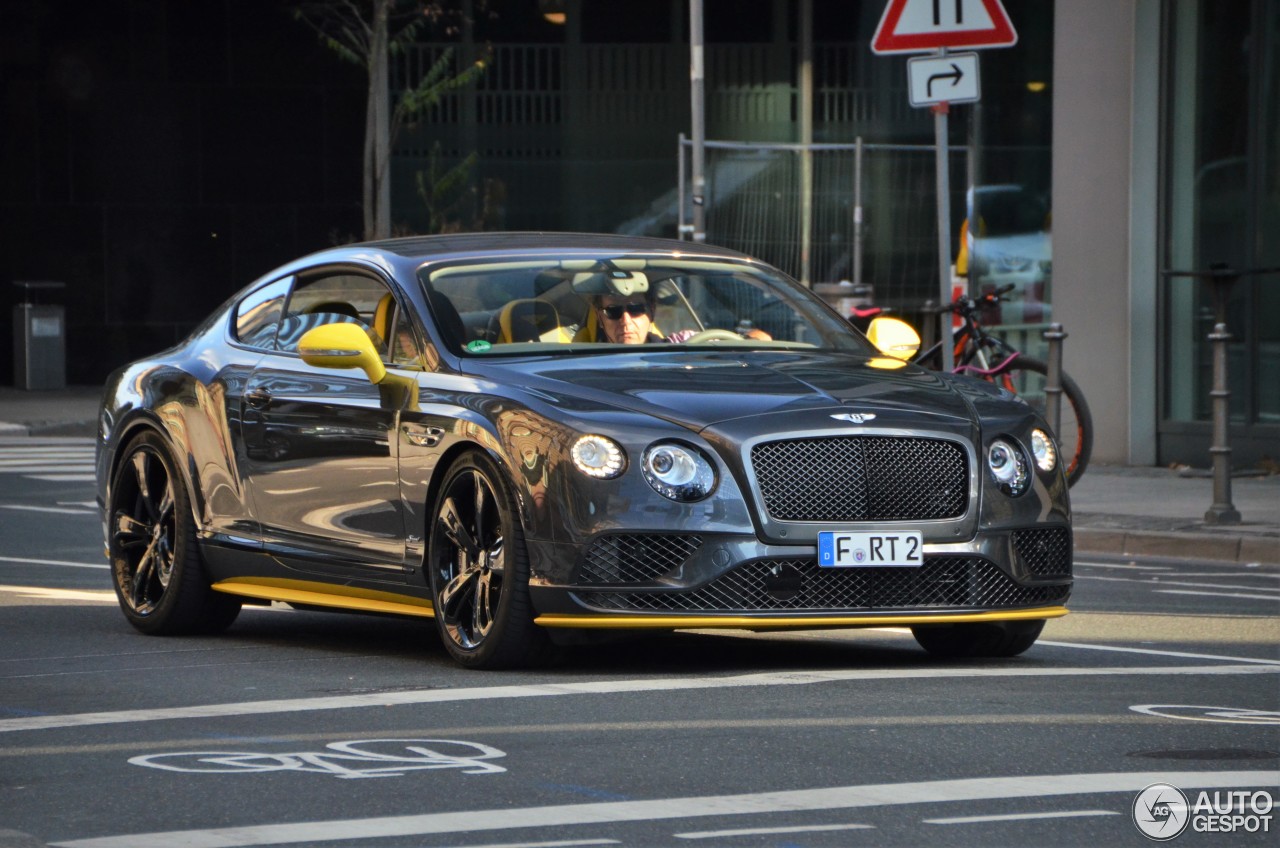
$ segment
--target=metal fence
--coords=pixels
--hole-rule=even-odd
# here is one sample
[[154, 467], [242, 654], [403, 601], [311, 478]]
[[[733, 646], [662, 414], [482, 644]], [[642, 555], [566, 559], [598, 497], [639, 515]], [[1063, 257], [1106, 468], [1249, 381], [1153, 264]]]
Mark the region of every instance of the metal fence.
[[[913, 306], [937, 296], [937, 227], [934, 146], [881, 144], [786, 144], [710, 141], [705, 143], [707, 241], [750, 253], [809, 283], [871, 282], [878, 297]], [[948, 151], [954, 189], [950, 198], [955, 222], [963, 221], [969, 150], [954, 146]], [[680, 138], [682, 188], [680, 225], [683, 233], [689, 220], [687, 176], [692, 143]], [[811, 233], [801, 232], [806, 208], [812, 224]], [[812, 167], [812, 180], [803, 180], [804, 168]]]

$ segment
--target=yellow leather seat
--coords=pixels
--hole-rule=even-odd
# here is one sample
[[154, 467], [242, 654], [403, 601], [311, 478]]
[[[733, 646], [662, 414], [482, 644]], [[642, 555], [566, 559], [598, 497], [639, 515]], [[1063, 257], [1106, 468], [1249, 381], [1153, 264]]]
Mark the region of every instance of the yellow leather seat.
[[546, 301], [534, 299], [511, 300], [499, 313], [499, 324], [496, 343], [538, 342], [553, 343], [567, 343], [573, 340], [569, 333], [561, 326], [558, 313], [553, 305]]

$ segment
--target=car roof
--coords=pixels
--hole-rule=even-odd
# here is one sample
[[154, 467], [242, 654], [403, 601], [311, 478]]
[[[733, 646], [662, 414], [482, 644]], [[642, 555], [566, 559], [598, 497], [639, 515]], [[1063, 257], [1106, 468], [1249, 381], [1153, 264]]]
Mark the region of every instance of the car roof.
[[670, 252], [675, 251], [692, 256], [749, 259], [747, 255], [731, 249], [693, 242], [651, 237], [590, 233], [548, 232], [481, 232], [396, 238], [348, 245], [349, 249], [377, 249], [408, 258], [437, 259], [451, 255], [578, 250], [598, 252]]

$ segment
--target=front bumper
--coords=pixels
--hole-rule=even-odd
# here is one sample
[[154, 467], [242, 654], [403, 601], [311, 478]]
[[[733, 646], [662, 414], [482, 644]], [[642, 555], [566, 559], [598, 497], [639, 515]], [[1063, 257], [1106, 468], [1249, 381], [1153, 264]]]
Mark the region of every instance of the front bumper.
[[580, 551], [530, 541], [533, 561], [576, 554], [571, 581], [559, 584], [535, 579], [530, 589], [540, 624], [551, 627], [615, 628], [746, 627], [842, 627], [1054, 617], [1063, 614], [1072, 588], [1070, 526], [1043, 525], [988, 534], [967, 542], [926, 545], [924, 564], [918, 568], [821, 568], [814, 547], [764, 545], [753, 537], [690, 534], [632, 533], [600, 535]]

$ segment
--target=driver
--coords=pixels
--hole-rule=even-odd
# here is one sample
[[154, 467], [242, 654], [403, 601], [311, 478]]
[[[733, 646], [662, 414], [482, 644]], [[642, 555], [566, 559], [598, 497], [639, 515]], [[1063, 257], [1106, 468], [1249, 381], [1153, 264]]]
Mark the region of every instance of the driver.
[[654, 303], [651, 293], [647, 291], [628, 295], [613, 293], [601, 295], [596, 300], [597, 317], [606, 341], [618, 344], [637, 344], [682, 341], [694, 332], [686, 330], [677, 332], [665, 339], [652, 330]]
[[[697, 331], [689, 329], [672, 332], [664, 338], [653, 330], [652, 325], [655, 302], [652, 288], [645, 292], [628, 295], [613, 293], [597, 296], [595, 306], [600, 327], [607, 341], [615, 344], [680, 343], [695, 335]], [[760, 340], [771, 340], [771, 335], [757, 328], [752, 328], [743, 333], [745, 338]]]

